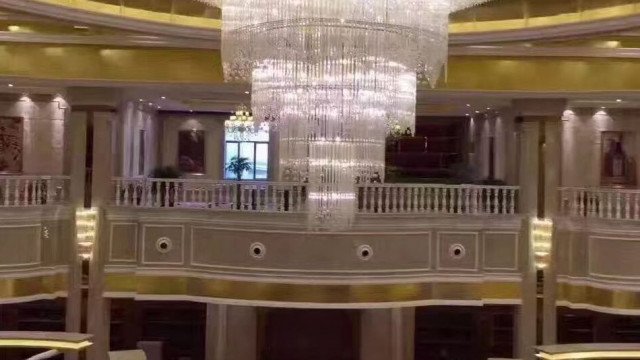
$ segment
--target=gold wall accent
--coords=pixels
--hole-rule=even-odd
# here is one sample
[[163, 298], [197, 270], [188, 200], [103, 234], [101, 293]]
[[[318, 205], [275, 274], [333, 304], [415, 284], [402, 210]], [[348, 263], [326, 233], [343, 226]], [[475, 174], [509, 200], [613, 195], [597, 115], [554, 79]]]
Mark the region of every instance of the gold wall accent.
[[[640, 14], [640, 5], [632, 2], [622, 3], [618, 0], [599, 0], [590, 6], [581, 5], [577, 0], [563, 0], [561, 7], [554, 1], [519, 0], [501, 0], [453, 14], [450, 33], [477, 33], [499, 31], [509, 31], [587, 22], [636, 15]], [[209, 9], [195, 0], [159, 0], [144, 2], [132, 0], [123, 0], [121, 4], [114, 4], [104, 0], [35, 0], [43, 3], [112, 16], [118, 16], [136, 20], [207, 29], [220, 29], [221, 25], [219, 9]]]
[[67, 273], [59, 273], [57, 274], [18, 278], [0, 278], [0, 300], [5, 300], [14, 298], [27, 297], [37, 295], [45, 295], [49, 294], [53, 295], [57, 293], [67, 291]]
[[586, 285], [576, 285], [568, 283], [558, 283], [558, 301], [562, 301], [574, 304], [583, 304], [590, 305], [612, 309], [623, 310], [640, 310], [640, 292], [624, 290], [614, 290], [597, 288]]
[[186, 296], [254, 301], [305, 303], [342, 304], [400, 302], [409, 302], [435, 300], [479, 300], [490, 299], [508, 301], [521, 299], [520, 283], [508, 282], [465, 283], [419, 283], [328, 285], [294, 284], [228, 280], [180, 276], [156, 276], [121, 274], [106, 274], [105, 291], [113, 293], [130, 293], [140, 295]]
[[[109, 48], [98, 46], [67, 45], [18, 44], [6, 43], [0, 45], [0, 76], [71, 81], [91, 81], [124, 82], [142, 84], [147, 83], [209, 85], [218, 85], [224, 83], [219, 50], [144, 48]], [[640, 61], [633, 59], [573, 58], [514, 58], [457, 56], [450, 58], [446, 79], [441, 80], [437, 89], [445, 90], [474, 91], [579, 92], [592, 91], [640, 91]]]
[[112, 16], [124, 17], [136, 20], [207, 29], [220, 29], [222, 24], [220, 18], [219, 10], [210, 9], [215, 17], [211, 17], [206, 5], [195, 0], [159, 0], [143, 3], [139, 1], [131, 0], [123, 0], [122, 5], [112, 3], [107, 1], [85, 0], [36, 0], [36, 1], [47, 4], [66, 7], [89, 12]]

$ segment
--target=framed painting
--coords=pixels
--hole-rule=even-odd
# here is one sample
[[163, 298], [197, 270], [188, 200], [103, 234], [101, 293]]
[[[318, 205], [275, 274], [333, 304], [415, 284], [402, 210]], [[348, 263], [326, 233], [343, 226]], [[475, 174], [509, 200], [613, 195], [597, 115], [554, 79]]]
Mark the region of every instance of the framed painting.
[[635, 139], [636, 134], [618, 131], [605, 131], [601, 133], [601, 185], [606, 186], [634, 186], [636, 183], [636, 166], [634, 156], [636, 148]]
[[19, 117], [8, 117], [0, 116], [0, 173], [11, 174], [17, 174], [22, 172], [23, 168], [23, 119]]
[[192, 174], [205, 174], [205, 132], [202, 130], [184, 130], [178, 132], [178, 167], [182, 172]]

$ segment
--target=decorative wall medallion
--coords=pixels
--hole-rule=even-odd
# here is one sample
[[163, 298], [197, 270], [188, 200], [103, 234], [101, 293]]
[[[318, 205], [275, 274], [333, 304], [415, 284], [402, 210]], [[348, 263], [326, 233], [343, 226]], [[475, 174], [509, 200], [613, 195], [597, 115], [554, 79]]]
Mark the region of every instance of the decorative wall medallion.
[[266, 249], [264, 245], [261, 243], [257, 242], [250, 245], [250, 251], [249, 251], [251, 256], [257, 259], [263, 259], [266, 254]]
[[450, 246], [449, 250], [449, 254], [451, 258], [458, 260], [464, 258], [466, 255], [466, 250], [464, 246], [460, 244], [454, 244]]
[[156, 240], [156, 250], [161, 253], [165, 254], [171, 251], [173, 247], [173, 244], [171, 239], [167, 237], [162, 237]]
[[366, 261], [370, 259], [373, 255], [373, 251], [370, 245], [362, 245], [357, 248], [357, 254], [360, 259]]

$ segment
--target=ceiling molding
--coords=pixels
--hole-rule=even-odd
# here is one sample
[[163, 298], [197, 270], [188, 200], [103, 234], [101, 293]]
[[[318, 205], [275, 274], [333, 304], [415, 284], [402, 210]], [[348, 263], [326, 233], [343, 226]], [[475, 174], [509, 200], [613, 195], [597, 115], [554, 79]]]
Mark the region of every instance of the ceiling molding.
[[172, 48], [195, 49], [220, 49], [220, 43], [216, 40], [193, 39], [159, 35], [128, 35], [124, 34], [120, 35], [79, 35], [57, 34], [6, 32], [0, 32], [0, 42], [31, 43], [54, 44], [99, 45], [104, 45], [118, 47], [126, 46]]
[[473, 45], [475, 46], [455, 47], [449, 48], [449, 54], [453, 56], [488, 56], [511, 57], [570, 57], [574, 58], [578, 57], [593, 58], [632, 58], [630, 59], [640, 58], [640, 48], [609, 48], [587, 47], [541, 47], [533, 46], [529, 47], [525, 46], [491, 46]]
[[634, 15], [632, 16], [620, 17], [602, 20], [567, 24], [558, 26], [540, 27], [534, 27], [525, 29], [474, 33], [458, 34], [451, 34], [450, 39], [450, 44], [455, 45], [465, 45], [502, 42], [523, 41], [557, 39], [581, 36], [607, 33], [631, 29], [640, 27], [640, 15]]
[[47, 4], [32, 0], [0, 0], [0, 7], [13, 11], [19, 11], [37, 15], [44, 15], [66, 21], [73, 19], [74, 22], [86, 24], [98, 25], [147, 33], [157, 34], [187, 38], [200, 39], [219, 41], [220, 37], [220, 31], [215, 29], [205, 29], [180, 25], [147, 21], [119, 16], [97, 13], [75, 9], [70, 7]]

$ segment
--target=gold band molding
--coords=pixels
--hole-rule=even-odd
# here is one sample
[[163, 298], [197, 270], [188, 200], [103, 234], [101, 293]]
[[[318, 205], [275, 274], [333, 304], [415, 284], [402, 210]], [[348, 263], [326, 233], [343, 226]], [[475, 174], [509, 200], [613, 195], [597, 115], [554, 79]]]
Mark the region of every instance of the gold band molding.
[[12, 278], [0, 278], [0, 302], [13, 299], [33, 297], [41, 295], [48, 296], [54, 296], [67, 291], [67, 273], [58, 273], [56, 274], [30, 277]]
[[[0, 45], [0, 76], [51, 81], [71, 83], [130, 83], [139, 85], [160, 84], [164, 86], [182, 86], [187, 85], [208, 86], [224, 84], [220, 54], [217, 50], [149, 48], [107, 48], [100, 46], [78, 45], [51, 45], [6, 43]], [[603, 91], [640, 91], [640, 61], [633, 59], [578, 58], [509, 58], [477, 56], [455, 56], [450, 58], [446, 77], [442, 79], [436, 90], [463, 91], [478, 91], [567, 92]]]
[[133, 296], [164, 296], [205, 298], [263, 302], [286, 303], [349, 304], [368, 303], [387, 303], [433, 301], [480, 301], [489, 300], [496, 303], [513, 303], [521, 299], [520, 282], [445, 283], [435, 282], [379, 284], [342, 284], [338, 285], [277, 283], [229, 280], [180, 276], [155, 276], [124, 274], [106, 274], [105, 289], [106, 294], [129, 294]]
[[599, 288], [586, 285], [577, 285], [565, 282], [558, 283], [558, 302], [563, 303], [567, 303], [575, 305], [590, 305], [595, 307], [623, 311], [635, 311], [640, 312], [640, 292], [636, 292], [627, 290], [615, 290]]

